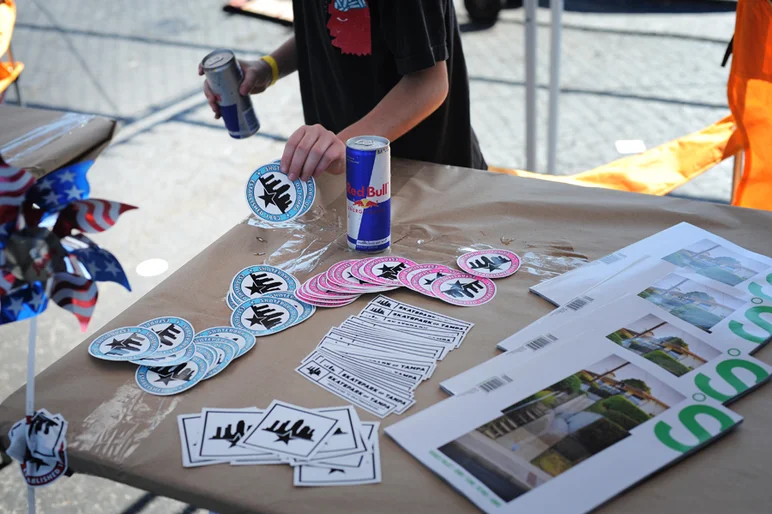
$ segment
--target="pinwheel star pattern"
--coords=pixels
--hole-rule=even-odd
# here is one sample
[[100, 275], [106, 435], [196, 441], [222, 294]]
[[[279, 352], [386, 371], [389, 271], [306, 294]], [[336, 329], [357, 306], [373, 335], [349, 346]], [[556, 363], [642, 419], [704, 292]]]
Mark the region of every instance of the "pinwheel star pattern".
[[[114, 225], [122, 213], [135, 207], [117, 202], [88, 198], [90, 189], [86, 175], [93, 161], [83, 161], [58, 170], [37, 181], [28, 171], [0, 164], [0, 183], [12, 184], [0, 192], [0, 278], [11, 276], [6, 263], [12, 262], [21, 267], [20, 277], [35, 277], [34, 281], [18, 279], [0, 281], [0, 324], [23, 320], [37, 315], [47, 307], [48, 293], [53, 302], [76, 316], [85, 331], [98, 297], [96, 282], [108, 280], [120, 283], [130, 290], [127, 278], [116, 258], [88, 239], [84, 233], [104, 231]], [[46, 222], [55, 216], [55, 223]]]

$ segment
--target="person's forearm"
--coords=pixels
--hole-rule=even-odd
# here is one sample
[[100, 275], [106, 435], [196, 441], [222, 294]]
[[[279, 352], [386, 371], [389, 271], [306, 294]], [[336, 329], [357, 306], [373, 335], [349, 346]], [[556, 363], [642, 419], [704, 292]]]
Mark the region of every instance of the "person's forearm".
[[279, 78], [282, 78], [297, 71], [297, 55], [295, 37], [294, 35], [286, 41], [270, 55], [276, 60], [279, 72]]
[[436, 110], [446, 100], [448, 90], [447, 64], [443, 61], [426, 70], [404, 76], [390, 92], [365, 116], [339, 133], [338, 138], [345, 142], [348, 138], [360, 135], [374, 135], [381, 136], [394, 141], [412, 129]]

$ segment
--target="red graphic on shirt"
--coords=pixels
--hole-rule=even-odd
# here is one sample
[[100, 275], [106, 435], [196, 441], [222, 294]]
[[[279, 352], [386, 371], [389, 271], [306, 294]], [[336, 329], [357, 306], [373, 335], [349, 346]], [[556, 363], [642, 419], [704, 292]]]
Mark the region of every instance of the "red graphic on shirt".
[[359, 8], [351, 8], [345, 12], [334, 8], [334, 0], [330, 0], [328, 11], [330, 15], [330, 19], [327, 25], [332, 41], [332, 45], [340, 49], [342, 54], [362, 55], [371, 55], [371, 31], [369, 7]]

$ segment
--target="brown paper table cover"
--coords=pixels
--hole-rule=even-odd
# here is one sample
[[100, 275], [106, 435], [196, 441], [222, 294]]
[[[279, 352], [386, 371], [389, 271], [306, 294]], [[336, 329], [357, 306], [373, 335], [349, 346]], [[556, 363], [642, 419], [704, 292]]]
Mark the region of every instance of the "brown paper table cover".
[[38, 179], [46, 174], [72, 162], [96, 158], [113, 137], [117, 125], [114, 120], [99, 116], [86, 114], [19, 107], [2, 104], [0, 108], [0, 160], [14, 167], [27, 169]]
[[[301, 377], [294, 370], [331, 326], [360, 311], [373, 295], [367, 295], [340, 309], [320, 309], [308, 321], [274, 336], [259, 339], [255, 349], [233, 363], [221, 374], [178, 396], [159, 397], [141, 392], [134, 382], [134, 365], [96, 360], [87, 354], [87, 340], [38, 376], [36, 405], [63, 414], [69, 423], [67, 439], [70, 465], [75, 471], [100, 476], [220, 512], [288, 513], [475, 512], [474, 506], [383, 435], [383, 427], [404, 417], [392, 415], [381, 421], [382, 484], [318, 488], [294, 488], [290, 466], [233, 467], [226, 464], [189, 469], [182, 468], [176, 415], [200, 411], [204, 407], [265, 407], [275, 398], [313, 408], [347, 403]], [[464, 344], [441, 361], [432, 379], [417, 387], [415, 404], [405, 417], [447, 397], [438, 387], [439, 382], [498, 354], [498, 341], [553, 309], [549, 304], [527, 290], [540, 280], [606, 254], [681, 221], [690, 222], [756, 252], [772, 256], [772, 213], [694, 201], [584, 188], [437, 165], [395, 160], [392, 171], [393, 252], [420, 262], [437, 262], [451, 265], [464, 249], [489, 246], [508, 248], [518, 253], [525, 263], [517, 275], [497, 281], [498, 292], [492, 303], [476, 308], [455, 307], [406, 290], [387, 293], [393, 298], [475, 323]], [[264, 263], [279, 265], [302, 280], [353, 254], [345, 248], [346, 219], [344, 177], [325, 176], [318, 182], [319, 192], [314, 209], [299, 222], [277, 227], [236, 226], [97, 333], [164, 315], [174, 315], [189, 319], [197, 330], [229, 323], [230, 310], [224, 301], [232, 276], [245, 266]], [[768, 512], [772, 501], [767, 470], [772, 457], [768, 426], [772, 426], [772, 388], [766, 387], [732, 405], [746, 419], [739, 429], [703, 451], [618, 497], [598, 511], [634, 513], [665, 512]], [[24, 415], [24, 393], [22, 388], [0, 404], [0, 442], [7, 446], [9, 426]], [[757, 357], [772, 364], [772, 350], [763, 349]], [[358, 409], [362, 420], [377, 419]]]

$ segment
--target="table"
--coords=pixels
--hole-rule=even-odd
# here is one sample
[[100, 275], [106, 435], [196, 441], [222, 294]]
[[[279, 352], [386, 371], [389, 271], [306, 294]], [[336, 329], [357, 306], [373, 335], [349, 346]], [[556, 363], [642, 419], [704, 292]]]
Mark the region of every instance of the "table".
[[[294, 488], [289, 466], [182, 468], [176, 416], [209, 407], [265, 406], [276, 398], [312, 408], [346, 403], [293, 372], [328, 329], [363, 308], [369, 295], [349, 306], [333, 310], [320, 309], [309, 321], [282, 333], [259, 340], [256, 349], [229, 366], [225, 372], [181, 395], [163, 398], [143, 393], [135, 386], [133, 365], [96, 360], [87, 354], [87, 340], [38, 376], [36, 405], [64, 415], [69, 422], [68, 451], [71, 468], [222, 512], [298, 513], [475, 512], [475, 508], [381, 433], [383, 484], [340, 488]], [[551, 310], [552, 306], [528, 292], [528, 287], [544, 278], [624, 246], [683, 220], [691, 222], [757, 252], [772, 255], [772, 213], [699, 202], [584, 188], [465, 169], [395, 160], [392, 169], [393, 251], [417, 261], [451, 264], [460, 252], [479, 243], [508, 248], [520, 254], [525, 264], [515, 276], [499, 281], [497, 298], [481, 308], [458, 308], [405, 290], [389, 293], [393, 298], [476, 323], [461, 348], [450, 353], [439, 365], [432, 379], [417, 388], [415, 405], [406, 416], [445, 398], [438, 386], [439, 382], [498, 354], [495, 346], [501, 339]], [[345, 201], [343, 177], [324, 176], [319, 182], [320, 195], [312, 212], [302, 222], [275, 229], [239, 224], [97, 333], [164, 315], [178, 315], [191, 321], [197, 330], [228, 323], [230, 311], [224, 301], [232, 275], [247, 265], [264, 263], [282, 266], [302, 280], [351, 255], [345, 247]], [[763, 512], [772, 500], [767, 477], [772, 448], [768, 443], [768, 428], [772, 423], [772, 388], [766, 387], [732, 406], [747, 418], [740, 429], [605, 506], [599, 512]], [[8, 445], [7, 430], [25, 413], [22, 389], [0, 404], [0, 444]], [[757, 357], [772, 364], [772, 350], [764, 349]], [[382, 421], [382, 427], [403, 418], [393, 415]], [[362, 420], [375, 419], [360, 409]]]

